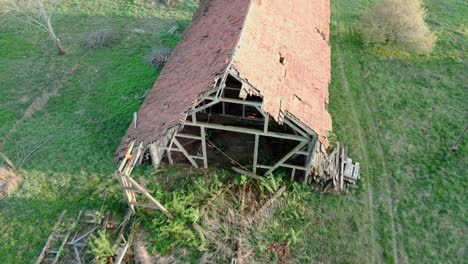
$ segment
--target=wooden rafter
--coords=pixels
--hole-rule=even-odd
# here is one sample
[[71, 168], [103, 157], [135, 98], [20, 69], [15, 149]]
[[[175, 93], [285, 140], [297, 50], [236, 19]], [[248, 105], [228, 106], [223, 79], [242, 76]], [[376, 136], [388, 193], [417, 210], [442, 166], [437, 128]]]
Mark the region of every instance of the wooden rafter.
[[[146, 189], [133, 179], [130, 175], [132, 171], [140, 157], [143, 153], [143, 145], [141, 142], [136, 148], [134, 142], [130, 143], [127, 153], [121, 163], [117, 170], [116, 175], [127, 199], [128, 204], [131, 210], [135, 213], [135, 206], [139, 206], [149, 208], [158, 209], [171, 219], [173, 217], [168, 210], [158, 201], [153, 197], [152, 197]], [[149, 200], [150, 204], [142, 204], [137, 201], [137, 194], [141, 194]]]
[[308, 142], [300, 142], [296, 147], [284, 156], [269, 169], [264, 175], [267, 175], [271, 173], [276, 169], [284, 164], [285, 160], [286, 161], [298, 151], [302, 149], [303, 147], [307, 145]]

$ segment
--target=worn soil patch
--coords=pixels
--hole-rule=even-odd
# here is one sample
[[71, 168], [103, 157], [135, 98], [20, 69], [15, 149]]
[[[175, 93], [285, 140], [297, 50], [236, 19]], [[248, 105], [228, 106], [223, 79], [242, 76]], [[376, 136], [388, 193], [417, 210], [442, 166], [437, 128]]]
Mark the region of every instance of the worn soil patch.
[[20, 177], [12, 170], [7, 168], [1, 167], [0, 168], [0, 200], [7, 196], [10, 193], [15, 190], [18, 185], [20, 181]]

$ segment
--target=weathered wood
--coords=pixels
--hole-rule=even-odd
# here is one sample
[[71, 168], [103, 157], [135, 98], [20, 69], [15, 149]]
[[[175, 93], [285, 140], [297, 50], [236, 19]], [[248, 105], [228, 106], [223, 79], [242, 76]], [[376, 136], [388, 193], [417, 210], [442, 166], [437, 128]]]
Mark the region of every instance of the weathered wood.
[[127, 177], [127, 178], [134, 186], [136, 188], [142, 191], [144, 196], [146, 197], [153, 203], [157, 206], [159, 210], [165, 214], [168, 218], [172, 219], [173, 217], [171, 213], [158, 201], [152, 196], [150, 195], [146, 189], [139, 184], [133, 179], [131, 177]]
[[81, 262], [80, 251], [79, 253], [78, 249], [76, 245], [73, 245], [72, 247], [74, 251], [75, 257], [75, 261], [79, 264], [83, 263]]
[[137, 128], [137, 124], [138, 118], [137, 112], [134, 112], [134, 121], [133, 119], [134, 123], [134, 128], [136, 129]]
[[176, 136], [177, 137], [192, 139], [197, 140], [202, 140], [202, 137], [201, 136], [186, 134], [181, 133], [177, 133]]
[[79, 237], [74, 239], [70, 242], [67, 244], [75, 244], [86, 237], [93, 233], [98, 227], [95, 227], [93, 228], [89, 231]]
[[121, 264], [126, 253], [129, 247], [130, 241], [127, 241], [124, 246], [120, 249], [115, 261], [114, 264]]
[[233, 167], [231, 169], [236, 172], [240, 174], [244, 175], [250, 178], [260, 181], [265, 181], [265, 178], [257, 175], [253, 173], [239, 168]]
[[257, 219], [265, 210], [269, 208], [276, 199], [286, 190], [286, 186], [282, 186], [262, 207], [253, 214], [252, 219], [253, 220]]
[[202, 150], [203, 160], [204, 168], [207, 169], [208, 169], [208, 161], [207, 152], [206, 135], [206, 131], [204, 127], [200, 127], [201, 135], [201, 140]]
[[271, 173], [276, 169], [279, 167], [287, 160], [293, 155], [295, 154], [295, 152], [299, 150], [307, 144], [307, 142], [300, 142], [293, 150], [288, 153], [271, 167], [264, 175], [267, 175]]
[[458, 150], [458, 146], [461, 141], [463, 138], [468, 129], [468, 125], [466, 125], [465, 128], [459, 136], [453, 145], [449, 148], [449, 152], [454, 152]]
[[257, 133], [255, 136], [254, 149], [253, 166], [253, 172], [255, 175], [257, 171], [258, 155], [259, 140], [259, 136]]
[[173, 142], [177, 147], [184, 155], [195, 168], [198, 168], [198, 164], [193, 160], [187, 151], [179, 141], [175, 138], [174, 137]]
[[189, 126], [204, 127], [204, 128], [235, 132], [242, 133], [251, 134], [255, 135], [256, 134], [263, 136], [271, 137], [276, 138], [287, 139], [297, 141], [306, 142], [310, 140], [301, 136], [282, 133], [272, 132], [265, 132], [260, 130], [233, 126], [229, 126], [202, 122], [193, 123], [193, 122], [188, 121], [183, 125]]
[[58, 220], [54, 226], [51, 233], [48, 238], [48, 239], [39, 256], [36, 262], [36, 264], [41, 264], [46, 255], [47, 251], [51, 245], [52, 240], [54, 239], [56, 234], [55, 234], [57, 230], [61, 224], [65, 215], [67, 211], [65, 209], [61, 214]]

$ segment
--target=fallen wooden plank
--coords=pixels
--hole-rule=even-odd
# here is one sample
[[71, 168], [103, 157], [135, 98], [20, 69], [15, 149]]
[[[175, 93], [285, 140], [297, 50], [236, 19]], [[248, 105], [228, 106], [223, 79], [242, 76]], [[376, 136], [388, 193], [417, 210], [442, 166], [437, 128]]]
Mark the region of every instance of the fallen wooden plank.
[[232, 167], [231, 169], [236, 172], [246, 176], [253, 179], [260, 181], [265, 181], [265, 178], [257, 175], [251, 172], [244, 170], [241, 169], [236, 167]]
[[286, 186], [282, 186], [264, 205], [258, 210], [254, 213], [251, 219], [254, 220], [260, 216], [265, 210], [269, 208], [276, 199], [286, 190]]
[[127, 251], [129, 247], [129, 241], [127, 241], [125, 245], [119, 250], [119, 254], [118, 254], [114, 263], [115, 264], [121, 264], [126, 252], [127, 252]]
[[65, 209], [61, 214], [58, 220], [54, 226], [51, 233], [50, 234], [47, 241], [40, 254], [36, 262], [36, 264], [41, 264], [46, 255], [46, 253], [49, 248], [57, 230], [62, 222], [65, 215], [67, 211]]
[[172, 219], [173, 217], [171, 213], [158, 201], [152, 196], [148, 193], [148, 191], [139, 184], [133, 179], [130, 177], [126, 177], [131, 183], [134, 187], [142, 191], [143, 192], [142, 194], [146, 197], [153, 203], [158, 207], [158, 209], [162, 211], [168, 218]]

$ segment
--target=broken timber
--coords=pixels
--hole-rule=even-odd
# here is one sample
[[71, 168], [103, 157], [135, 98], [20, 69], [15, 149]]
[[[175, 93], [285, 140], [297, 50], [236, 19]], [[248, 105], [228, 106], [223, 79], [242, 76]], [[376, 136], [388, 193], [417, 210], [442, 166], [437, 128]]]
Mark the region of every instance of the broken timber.
[[[142, 186], [135, 180], [129, 176], [134, 168], [141, 160], [143, 155], [143, 146], [141, 142], [137, 147], [132, 141], [129, 146], [126, 154], [124, 158], [118, 168], [116, 175], [122, 187], [129, 206], [134, 213], [135, 211], [135, 206], [159, 210], [171, 219], [173, 218], [170, 212], [157, 200]], [[146, 203], [141, 203], [137, 201], [137, 194], [143, 195], [150, 202]]]
[[[167, 130], [165, 134], [156, 141], [144, 146], [141, 144], [137, 146], [132, 141], [120, 166], [118, 174], [130, 207], [134, 210], [134, 206], [145, 206], [136, 202], [135, 189], [137, 193], [142, 192], [148, 199], [152, 200], [147, 191], [138, 187], [129, 176], [133, 167], [139, 163], [144, 151], [149, 150], [153, 165], [156, 170], [162, 161], [163, 157], [167, 157], [169, 164], [174, 164], [171, 153], [175, 152], [179, 153], [195, 168], [208, 168], [207, 131], [225, 131], [250, 135], [254, 137], [251, 170], [253, 174], [257, 174], [260, 169], [265, 177], [279, 169], [289, 170], [291, 181], [302, 179], [305, 184], [315, 183], [324, 186], [331, 180], [333, 189], [338, 192], [343, 192], [349, 187], [354, 186], [359, 178], [359, 163], [354, 164], [345, 151], [339, 147], [329, 154], [324, 151], [316, 133], [310, 129], [290, 113], [281, 111], [277, 119], [279, 124], [289, 129], [289, 132], [274, 131], [270, 127], [270, 114], [263, 109], [263, 102], [241, 97], [239, 99], [226, 96], [225, 90], [237, 91], [241, 94], [251, 94], [251, 91], [245, 91], [244, 86], [249, 87], [232, 72], [227, 73], [242, 82], [242, 88], [235, 88], [226, 86], [224, 76], [222, 82], [214, 89], [201, 94], [198, 99], [197, 104], [186, 112], [187, 117], [185, 121]], [[259, 157], [260, 141], [265, 138], [273, 140], [286, 140], [295, 144], [290, 151], [271, 164], [260, 164]], [[245, 108], [256, 109], [258, 116], [253, 119], [259, 124], [255, 127], [227, 124], [210, 120], [211, 115], [233, 118], [246, 119]], [[224, 110], [228, 106], [242, 106], [242, 116], [228, 115]], [[182, 140], [189, 140], [198, 146], [198, 152], [192, 153], [193, 149], [185, 148]], [[212, 114], [212, 107], [222, 105], [223, 112]], [[152, 201], [152, 206], [146, 205], [158, 209], [163, 207]], [[293, 162], [299, 157], [303, 157], [304, 163]]]

